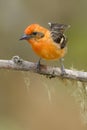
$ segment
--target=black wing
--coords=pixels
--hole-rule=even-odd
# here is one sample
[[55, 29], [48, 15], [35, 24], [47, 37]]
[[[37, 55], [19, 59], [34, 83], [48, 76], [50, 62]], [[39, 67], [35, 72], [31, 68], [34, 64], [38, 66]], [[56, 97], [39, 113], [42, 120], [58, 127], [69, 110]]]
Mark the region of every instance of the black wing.
[[61, 49], [62, 49], [66, 46], [67, 40], [66, 35], [65, 37], [64, 32], [68, 27], [69, 29], [70, 25], [61, 24], [53, 23], [49, 23], [51, 34], [51, 35], [53, 39], [56, 43], [60, 44]]

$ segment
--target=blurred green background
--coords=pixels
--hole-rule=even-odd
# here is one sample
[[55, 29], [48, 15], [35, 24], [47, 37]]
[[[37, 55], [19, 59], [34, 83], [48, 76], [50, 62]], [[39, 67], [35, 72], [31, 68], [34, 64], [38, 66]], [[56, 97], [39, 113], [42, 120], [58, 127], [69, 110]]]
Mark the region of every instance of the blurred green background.
[[[70, 83], [66, 84], [62, 81], [57, 79], [53, 79], [51, 80], [46, 78], [46, 77], [35, 74], [28, 72], [19, 72], [3, 70], [0, 70], [0, 130], [56, 130], [60, 129], [61, 130], [85, 130], [87, 129], [86, 125], [84, 125], [80, 115], [80, 109], [78, 103], [75, 102], [75, 97], [71, 96], [74, 91], [73, 89], [75, 86]], [[65, 58], [64, 64], [67, 69], [73, 67], [79, 70], [87, 71], [87, 56], [86, 58], [87, 52], [87, 14], [86, 16], [87, 8], [87, 0], [42, 0], [44, 1], [36, 0], [0, 0], [0, 40], [1, 38], [0, 45], [0, 59], [11, 59], [13, 55], [18, 55], [22, 58], [30, 61], [35, 62], [39, 59], [34, 53], [31, 48], [26, 41], [19, 41], [20, 36], [22, 35], [25, 28], [29, 25], [33, 23], [38, 23], [44, 27], [48, 27], [48, 22], [55, 22], [69, 24], [72, 26], [66, 33], [69, 39], [68, 44], [68, 52]], [[59, 62], [42, 61], [43, 63], [53, 65], [57, 65]]]

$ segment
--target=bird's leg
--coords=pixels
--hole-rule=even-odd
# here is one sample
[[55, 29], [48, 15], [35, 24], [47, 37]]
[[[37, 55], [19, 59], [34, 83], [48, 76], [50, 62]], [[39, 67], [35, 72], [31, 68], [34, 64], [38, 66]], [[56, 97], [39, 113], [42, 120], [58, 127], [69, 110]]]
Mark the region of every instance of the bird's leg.
[[40, 65], [41, 57], [36, 64], [37, 71], [38, 70], [40, 70]]
[[61, 71], [61, 75], [65, 75], [66, 74], [64, 64], [63, 63], [64, 59], [62, 58], [60, 59]]

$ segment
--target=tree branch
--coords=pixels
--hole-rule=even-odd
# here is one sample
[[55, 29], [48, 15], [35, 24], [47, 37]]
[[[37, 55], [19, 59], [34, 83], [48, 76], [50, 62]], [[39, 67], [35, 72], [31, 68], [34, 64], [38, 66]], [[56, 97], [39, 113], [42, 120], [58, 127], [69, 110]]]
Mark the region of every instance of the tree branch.
[[14, 56], [11, 60], [0, 60], [0, 69], [8, 69], [20, 71], [30, 71], [40, 74], [48, 76], [49, 78], [58, 77], [64, 78], [67, 79], [79, 81], [83, 82], [87, 82], [87, 72], [78, 71], [74, 70], [65, 69], [65, 72], [67, 72], [63, 75], [62, 76], [61, 69], [57, 67], [53, 67], [44, 65], [40, 65], [40, 69], [38, 71], [37, 66], [37, 64], [35, 63], [30, 62], [26, 61], [25, 61], [18, 56]]

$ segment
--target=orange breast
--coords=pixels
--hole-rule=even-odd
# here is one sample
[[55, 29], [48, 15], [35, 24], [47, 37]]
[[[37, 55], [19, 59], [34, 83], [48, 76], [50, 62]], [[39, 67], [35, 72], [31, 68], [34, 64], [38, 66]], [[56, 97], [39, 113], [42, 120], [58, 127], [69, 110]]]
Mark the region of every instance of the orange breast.
[[65, 47], [64, 49], [60, 49], [59, 44], [54, 43], [53, 41], [49, 39], [48, 41], [44, 39], [42, 40], [35, 41], [34, 39], [34, 42], [32, 38], [32, 41], [29, 41], [33, 44], [31, 44], [33, 49], [36, 53], [38, 55], [42, 58], [47, 59], [45, 60], [49, 60], [58, 59], [64, 57], [66, 51]]

